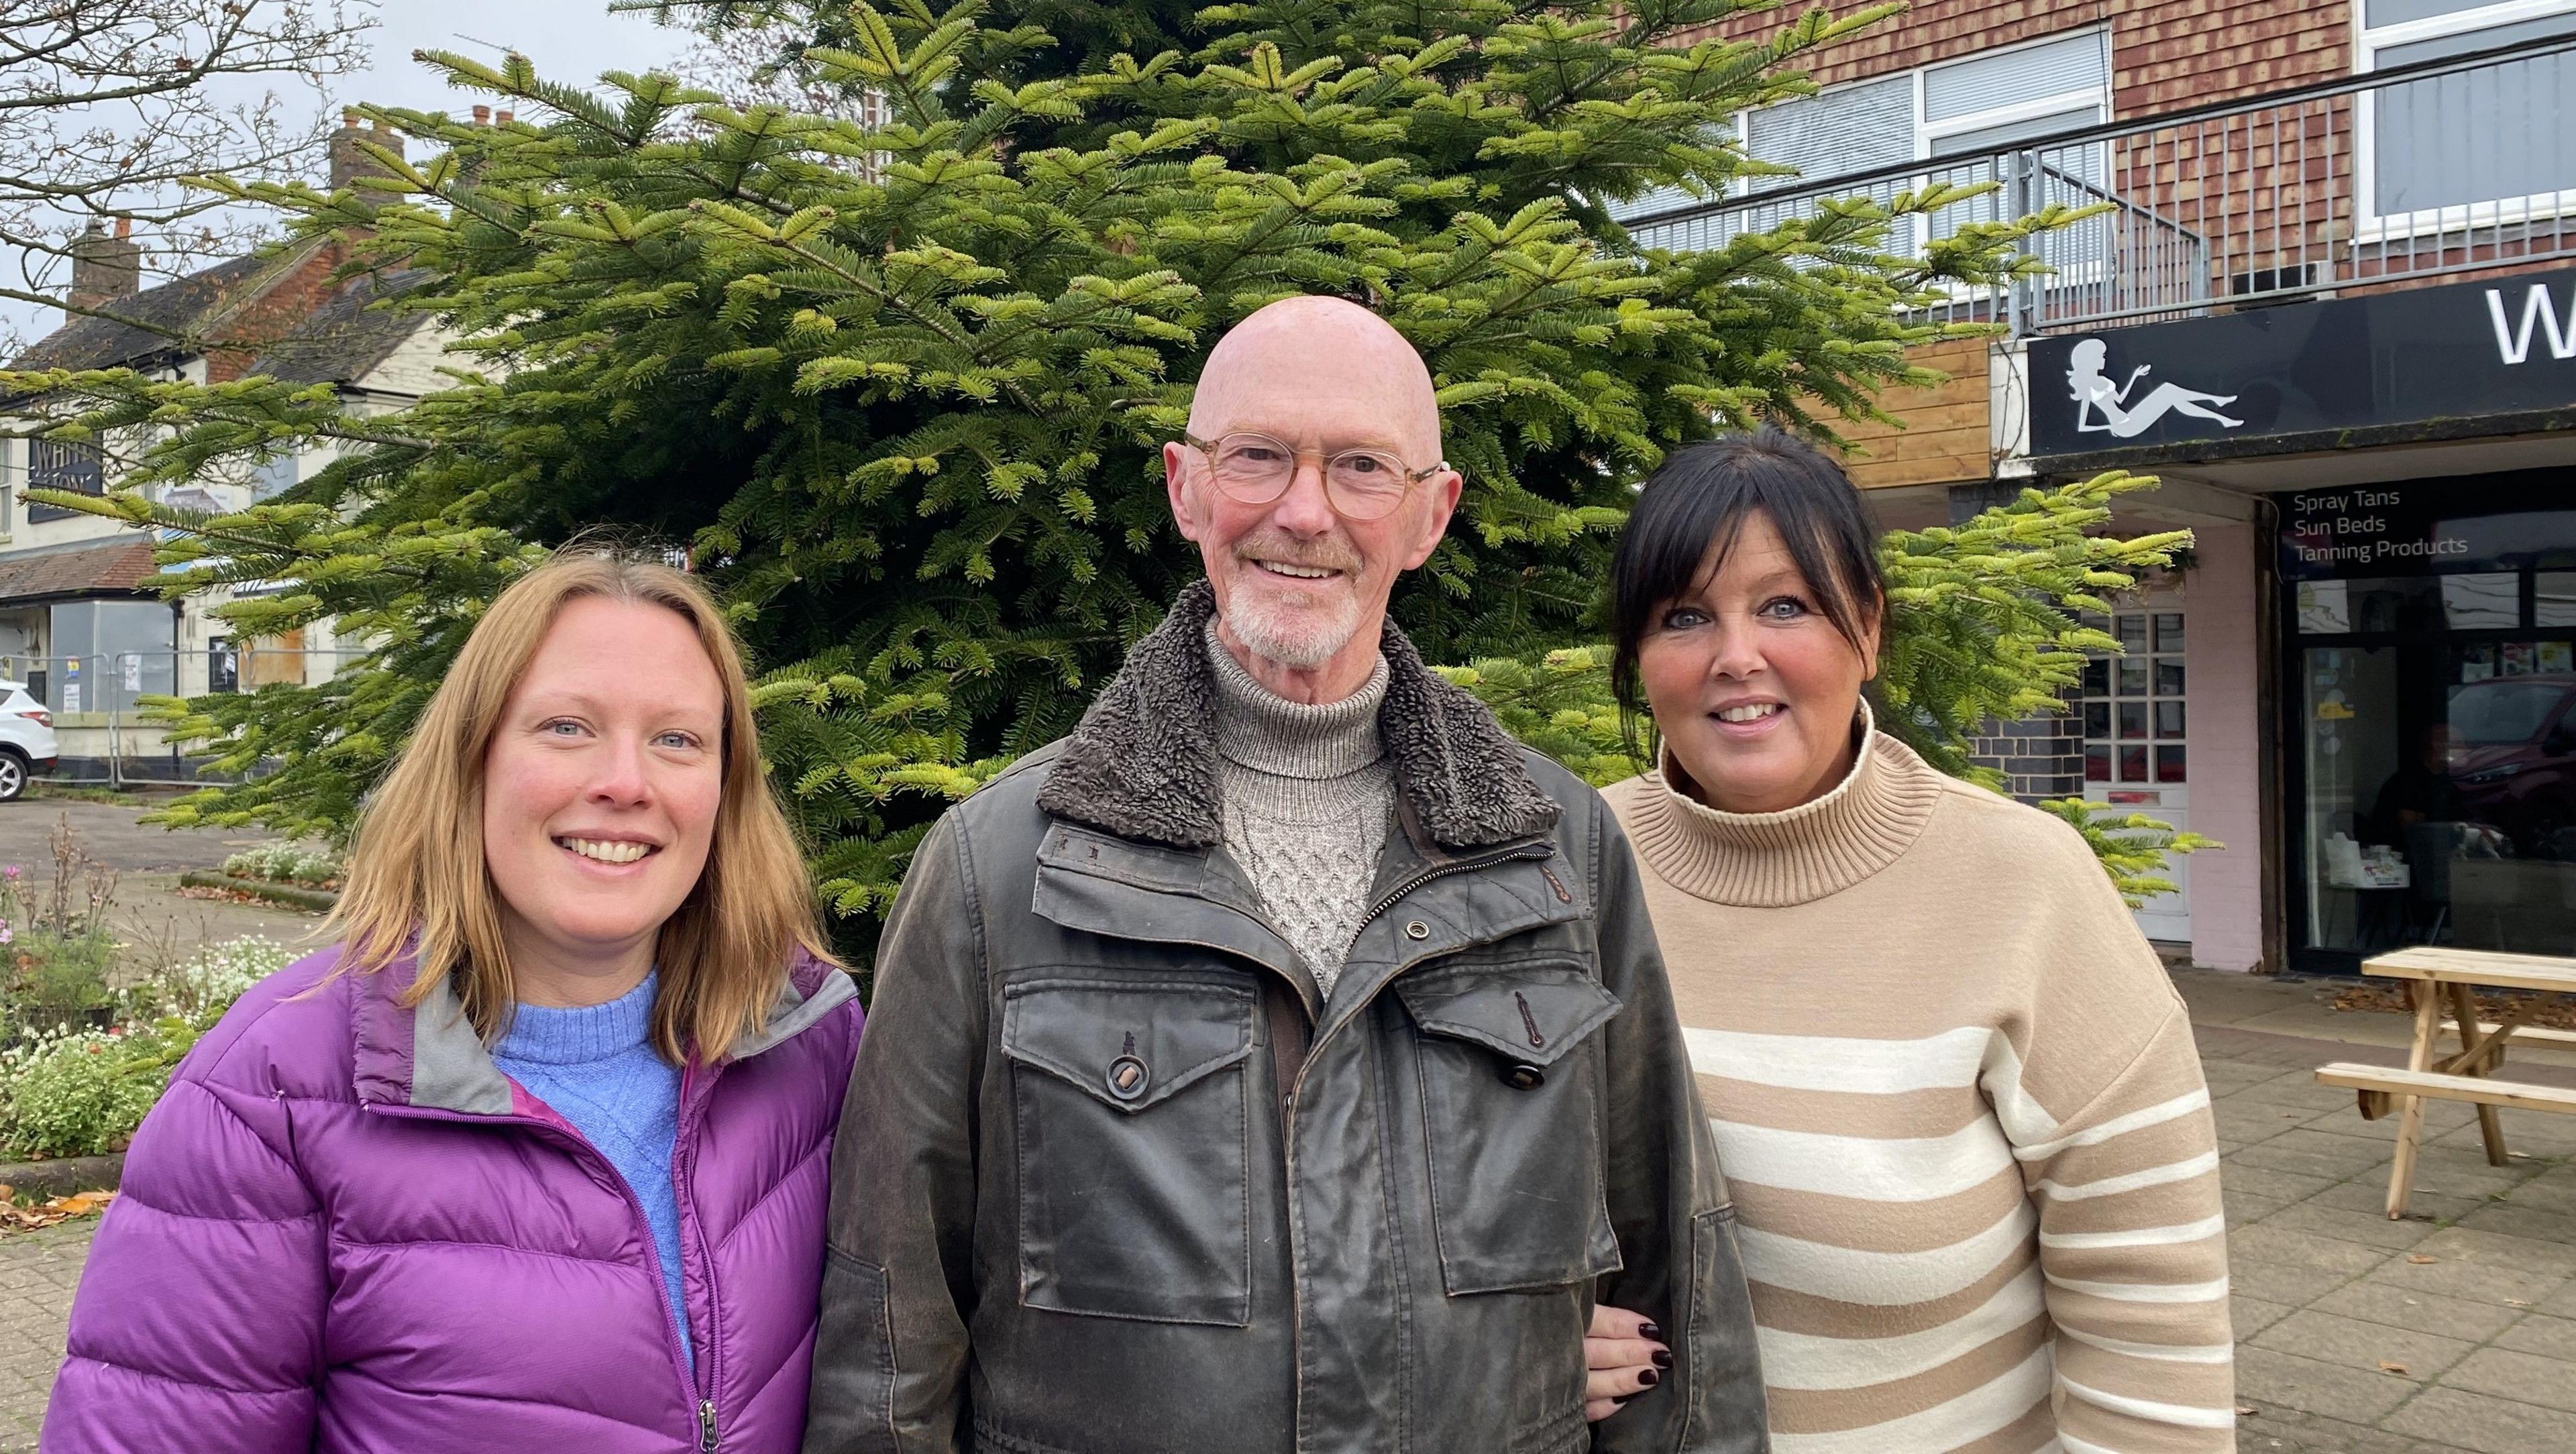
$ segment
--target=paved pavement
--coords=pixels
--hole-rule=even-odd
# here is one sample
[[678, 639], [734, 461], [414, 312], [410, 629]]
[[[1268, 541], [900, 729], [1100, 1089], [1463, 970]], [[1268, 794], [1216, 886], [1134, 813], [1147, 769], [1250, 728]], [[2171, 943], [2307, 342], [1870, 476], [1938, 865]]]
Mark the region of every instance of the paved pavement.
[[[2402, 1017], [2336, 1013], [2320, 1005], [2315, 985], [2188, 973], [2176, 976], [2193, 1005], [2221, 1137], [2238, 1339], [2240, 1447], [2252, 1454], [2565, 1454], [2576, 1449], [2576, 1118], [2505, 1111], [2512, 1166], [2487, 1165], [2470, 1108], [2430, 1102], [2410, 1220], [2391, 1223], [2381, 1211], [2394, 1121], [2362, 1122], [2350, 1093], [2315, 1086], [2312, 1067], [2329, 1059], [2391, 1059], [2407, 1028]], [[31, 1450], [93, 1221], [0, 1237], [0, 1451]], [[2576, 1083], [2576, 1056], [2517, 1051], [2513, 1073]]]
[[121, 872], [182, 870], [217, 867], [225, 857], [245, 847], [274, 840], [256, 828], [170, 830], [136, 823], [143, 808], [29, 796], [0, 804], [0, 865], [18, 864], [33, 872], [49, 872], [53, 857], [47, 841], [59, 820], [67, 814], [90, 856]]
[[64, 1351], [64, 1330], [70, 1302], [97, 1222], [93, 1217], [37, 1231], [0, 1235], [0, 1451], [34, 1451], [47, 1395]]

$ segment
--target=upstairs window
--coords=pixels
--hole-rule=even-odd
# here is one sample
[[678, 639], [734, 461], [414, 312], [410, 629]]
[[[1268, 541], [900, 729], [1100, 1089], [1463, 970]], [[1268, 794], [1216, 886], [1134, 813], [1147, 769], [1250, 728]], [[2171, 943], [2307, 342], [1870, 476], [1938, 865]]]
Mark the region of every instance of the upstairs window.
[[[2392, 86], [2364, 99], [2360, 124], [2360, 171], [2367, 189], [2361, 214], [2399, 228], [2480, 224], [2558, 210], [2576, 198], [2576, 56], [2573, 48]], [[2373, 71], [2576, 35], [2576, 0], [2363, 0], [2360, 9], [2359, 69]]]
[[[1993, 156], [2031, 138], [2097, 124], [2109, 116], [2107, 32], [2090, 29], [1997, 49], [1898, 74], [1852, 82], [1737, 115], [1735, 127], [1753, 158], [1798, 168], [1799, 176], [1745, 178], [1731, 192], [1745, 201], [1722, 214], [1640, 236], [1647, 246], [1711, 247], [1740, 231], [1767, 229], [1812, 210], [1811, 195], [1764, 206], [1762, 195], [1918, 161], [1941, 163], [1920, 174], [1872, 184], [1866, 191], [1883, 201], [1932, 181], [1972, 184], [1999, 179]], [[2042, 160], [2042, 190], [2032, 203], [2092, 201], [2104, 170], [2103, 147], [2095, 144], [2054, 150]], [[1947, 209], [1924, 224], [1914, 241], [1945, 234], [1965, 221], [2003, 217], [2012, 199], [2000, 194]], [[1627, 220], [1691, 204], [1684, 194], [1668, 188], [1612, 208], [1614, 215]]]

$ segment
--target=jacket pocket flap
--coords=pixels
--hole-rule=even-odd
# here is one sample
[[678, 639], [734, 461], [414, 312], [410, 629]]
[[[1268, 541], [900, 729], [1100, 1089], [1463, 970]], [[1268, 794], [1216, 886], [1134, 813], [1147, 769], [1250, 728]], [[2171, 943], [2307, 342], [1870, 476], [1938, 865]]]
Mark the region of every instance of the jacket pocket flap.
[[1201, 981], [1056, 979], [1023, 982], [1006, 988], [1001, 1043], [1002, 1052], [1012, 1060], [1056, 1076], [1114, 1108], [1131, 1113], [1142, 1111], [1251, 1054], [1258, 1001], [1252, 988]]
[[1618, 1013], [1623, 1003], [1580, 967], [1569, 964], [1462, 967], [1399, 979], [1395, 991], [1423, 1032], [1477, 1043], [1517, 1061], [1541, 1065], [1551, 1064]]

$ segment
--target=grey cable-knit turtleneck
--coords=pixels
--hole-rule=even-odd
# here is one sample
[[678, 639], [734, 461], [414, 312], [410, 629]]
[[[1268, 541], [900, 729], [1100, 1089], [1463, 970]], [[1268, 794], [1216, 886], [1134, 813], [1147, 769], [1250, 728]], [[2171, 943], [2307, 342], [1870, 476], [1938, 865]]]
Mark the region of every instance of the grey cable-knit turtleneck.
[[1365, 907], [1395, 804], [1395, 782], [1378, 733], [1377, 720], [1389, 673], [1382, 656], [1368, 682], [1354, 695], [1336, 703], [1309, 706], [1281, 699], [1257, 682], [1222, 645], [1210, 620], [1206, 645], [1214, 670], [1224, 847], [1247, 871], [1268, 913], [1304, 958], [1323, 992], [1329, 996]]

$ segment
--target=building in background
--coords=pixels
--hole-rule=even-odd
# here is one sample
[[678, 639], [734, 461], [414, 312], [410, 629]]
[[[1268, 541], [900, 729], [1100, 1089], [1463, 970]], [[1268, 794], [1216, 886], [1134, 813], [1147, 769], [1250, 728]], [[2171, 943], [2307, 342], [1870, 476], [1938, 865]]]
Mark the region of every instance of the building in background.
[[[145, 695], [233, 690], [330, 677], [344, 654], [326, 625], [274, 638], [238, 641], [212, 613], [235, 593], [204, 593], [171, 603], [144, 585], [154, 570], [154, 538], [113, 521], [24, 499], [28, 486], [99, 494], [111, 483], [108, 461], [93, 444], [0, 438], [0, 676], [20, 681], [55, 714], [65, 777], [101, 777], [116, 757], [121, 773], [166, 776], [175, 764], [161, 735], [136, 721], [136, 701]], [[362, 412], [390, 412], [439, 386], [443, 340], [425, 315], [373, 306], [416, 281], [408, 274], [343, 276], [346, 251], [332, 240], [219, 264], [155, 287], [141, 288], [141, 251], [124, 234], [93, 227], [77, 246], [70, 300], [117, 316], [75, 316], [10, 363], [15, 369], [133, 369], [154, 378], [213, 384], [256, 375], [333, 387]], [[330, 450], [318, 447], [268, 460], [253, 471], [156, 488], [163, 504], [212, 512], [242, 509], [286, 489], [330, 462]], [[360, 132], [353, 123], [335, 137], [330, 178], [336, 188], [373, 165], [353, 143], [362, 137], [399, 152], [402, 140], [389, 131]]]
[[[1750, 151], [1803, 169], [1710, 201], [1654, 196], [1621, 210], [1641, 242], [1691, 248], [1803, 214], [1824, 196], [1893, 196], [1937, 181], [1992, 183], [1991, 193], [1915, 223], [1917, 245], [1972, 220], [2014, 217], [2051, 202], [2101, 210], [2030, 245], [2050, 275], [2006, 290], [1960, 290], [1940, 316], [1999, 325], [2001, 337], [1922, 350], [1953, 382], [1884, 401], [1908, 427], [1856, 429], [1851, 467], [1889, 525], [1957, 520], [2026, 485], [2121, 468], [2161, 476], [2163, 488], [2123, 506], [2121, 529], [2193, 528], [2191, 558], [2101, 620], [2128, 652], [2095, 664], [2065, 719], [2003, 726], [1988, 748], [2023, 797], [2082, 795], [2146, 811], [2224, 842], [2182, 864], [2182, 890], [2139, 911], [2148, 933], [2213, 968], [2352, 968], [2365, 953], [2411, 941], [2576, 955], [2576, 0], [2113, 0], [2095, 6], [1920, 0], [1909, 12], [1830, 52], [1819, 94], [1741, 116]], [[1747, 33], [1784, 22], [1768, 15], [1729, 23]]]

